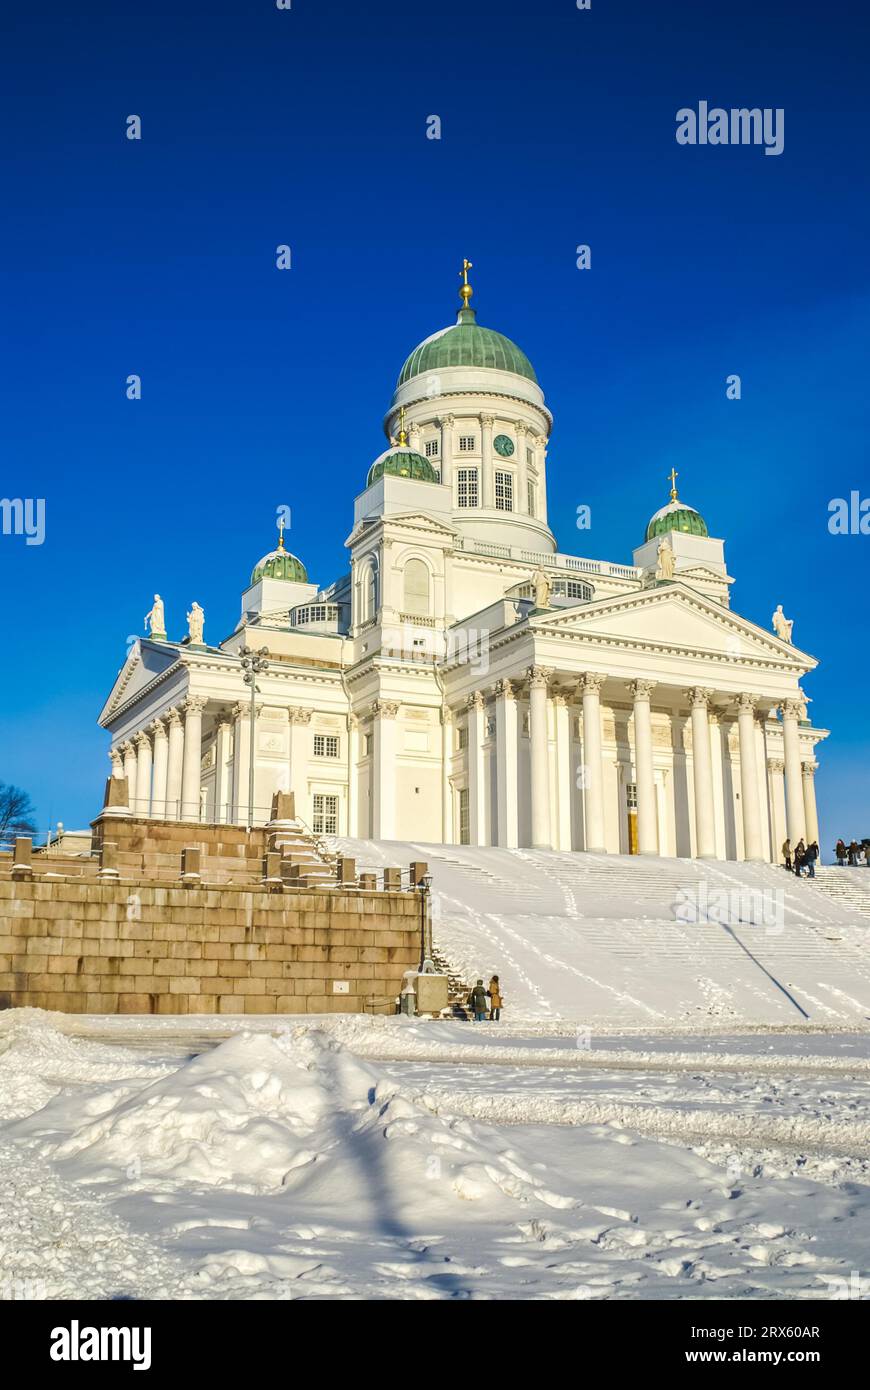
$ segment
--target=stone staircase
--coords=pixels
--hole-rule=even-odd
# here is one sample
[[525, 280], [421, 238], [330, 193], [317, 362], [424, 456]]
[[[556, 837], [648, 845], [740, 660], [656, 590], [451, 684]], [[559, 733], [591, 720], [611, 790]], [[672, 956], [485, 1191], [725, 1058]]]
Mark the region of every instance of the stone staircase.
[[[80, 877], [91, 881], [100, 878], [102, 840], [116, 845], [113, 860], [120, 881], [145, 881], [176, 887], [180, 882], [182, 849], [199, 849], [201, 882], [206, 886], [256, 887], [264, 882], [264, 856], [271, 851], [279, 855], [285, 869], [302, 877], [308, 886], [333, 885], [336, 880], [336, 857], [326, 844], [298, 819], [282, 821], [276, 828], [256, 828], [249, 832], [241, 827], [224, 827], [190, 823], [147, 821], [132, 818], [101, 822], [91, 856], [72, 857], [41, 850], [32, 856], [34, 876], [49, 879]], [[12, 854], [0, 854], [0, 872], [5, 866], [11, 872]]]
[[448, 1005], [451, 1017], [468, 1021], [473, 1017], [467, 1001], [472, 985], [463, 979], [461, 975], [451, 965], [449, 961], [439, 948], [435, 947], [432, 953], [433, 964], [438, 972], [447, 976], [448, 980]]
[[870, 954], [866, 923], [870, 902], [870, 870], [823, 870], [816, 880], [798, 879], [778, 866], [715, 861], [341, 839], [341, 850], [366, 867], [420, 857], [431, 865], [434, 900], [433, 935], [439, 966], [451, 977], [451, 1000], [463, 1009], [470, 981], [497, 971], [504, 981], [509, 1017], [578, 1018], [584, 1022], [649, 1023], [670, 1018], [832, 1025], [848, 1020], [865, 1027], [870, 1023]]
[[815, 882], [817, 889], [833, 901], [849, 909], [870, 917], [870, 867], [846, 867], [817, 865]]

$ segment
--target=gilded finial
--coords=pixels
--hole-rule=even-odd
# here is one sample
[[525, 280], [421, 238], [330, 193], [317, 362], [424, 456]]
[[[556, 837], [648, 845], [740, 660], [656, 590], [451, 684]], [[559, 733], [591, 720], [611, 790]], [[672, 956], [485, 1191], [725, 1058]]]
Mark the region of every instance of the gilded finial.
[[676, 484], [676, 479], [678, 476], [678, 472], [673, 467], [669, 475], [668, 474], [671, 484], [670, 501], [675, 503], [678, 499]]
[[285, 548], [284, 545], [284, 530], [285, 524], [283, 514], [282, 514], [279, 521], [279, 532], [278, 551], [283, 552]]
[[463, 281], [462, 285], [459, 292], [463, 305], [464, 310], [468, 308], [470, 299], [473, 294], [473, 290], [468, 281], [468, 270], [474, 267], [471, 262], [464, 257], [461, 271], [459, 273]]
[[405, 409], [403, 405], [400, 409], [400, 420], [399, 443], [400, 447], [405, 447], [407, 443], [407, 436], [405, 428]]

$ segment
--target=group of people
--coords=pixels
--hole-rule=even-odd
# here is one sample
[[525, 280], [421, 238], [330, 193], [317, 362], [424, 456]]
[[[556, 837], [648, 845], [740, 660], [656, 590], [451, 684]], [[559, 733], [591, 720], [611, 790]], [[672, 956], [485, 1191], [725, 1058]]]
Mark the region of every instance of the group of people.
[[486, 1021], [488, 1013], [490, 1021], [500, 1021], [501, 1010], [503, 1006], [503, 1002], [498, 975], [492, 975], [488, 989], [484, 987], [483, 978], [478, 979], [474, 987], [469, 994], [468, 1003], [472, 1011], [475, 1022]]
[[820, 854], [818, 843], [814, 841], [807, 845], [802, 837], [792, 852], [789, 838], [784, 841], [782, 848], [785, 869], [791, 873], [792, 869], [797, 876], [802, 877], [806, 871], [808, 877], [815, 878], [815, 864]]
[[863, 866], [870, 867], [870, 842], [864, 841], [860, 844], [853, 839], [847, 846], [842, 839], [838, 839], [834, 852], [838, 866], [842, 867], [846, 865], [854, 867]]

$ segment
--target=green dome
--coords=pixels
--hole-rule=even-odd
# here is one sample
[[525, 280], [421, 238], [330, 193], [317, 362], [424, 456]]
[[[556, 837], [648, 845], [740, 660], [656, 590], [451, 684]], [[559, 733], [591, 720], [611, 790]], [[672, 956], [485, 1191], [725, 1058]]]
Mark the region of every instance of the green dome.
[[368, 474], [366, 486], [369, 486], [382, 476], [387, 474], [435, 483], [439, 481], [437, 473], [428, 460], [418, 453], [403, 445], [393, 445], [372, 464]]
[[283, 580], [299, 583], [308, 583], [307, 572], [302, 562], [295, 556], [284, 548], [282, 539], [277, 549], [262, 557], [253, 570], [250, 583], [253, 585], [263, 578]]
[[434, 334], [416, 347], [408, 357], [399, 375], [398, 387], [417, 375], [459, 366], [491, 368], [519, 375], [537, 384], [537, 377], [529, 360], [517, 345], [500, 333], [477, 324], [474, 310], [466, 308], [459, 311], [457, 323]]
[[693, 508], [676, 498], [655, 513], [648, 524], [646, 532], [646, 541], [669, 532], [674, 531], [705, 537], [709, 534], [704, 518]]

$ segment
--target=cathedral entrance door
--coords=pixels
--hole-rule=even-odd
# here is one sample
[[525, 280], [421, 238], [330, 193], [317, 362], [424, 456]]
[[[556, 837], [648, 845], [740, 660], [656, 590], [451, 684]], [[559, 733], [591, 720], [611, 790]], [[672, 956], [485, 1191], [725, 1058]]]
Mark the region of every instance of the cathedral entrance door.
[[627, 824], [628, 834], [628, 853], [634, 855], [638, 853], [637, 810], [637, 789], [636, 784], [627, 784], [626, 791]]

